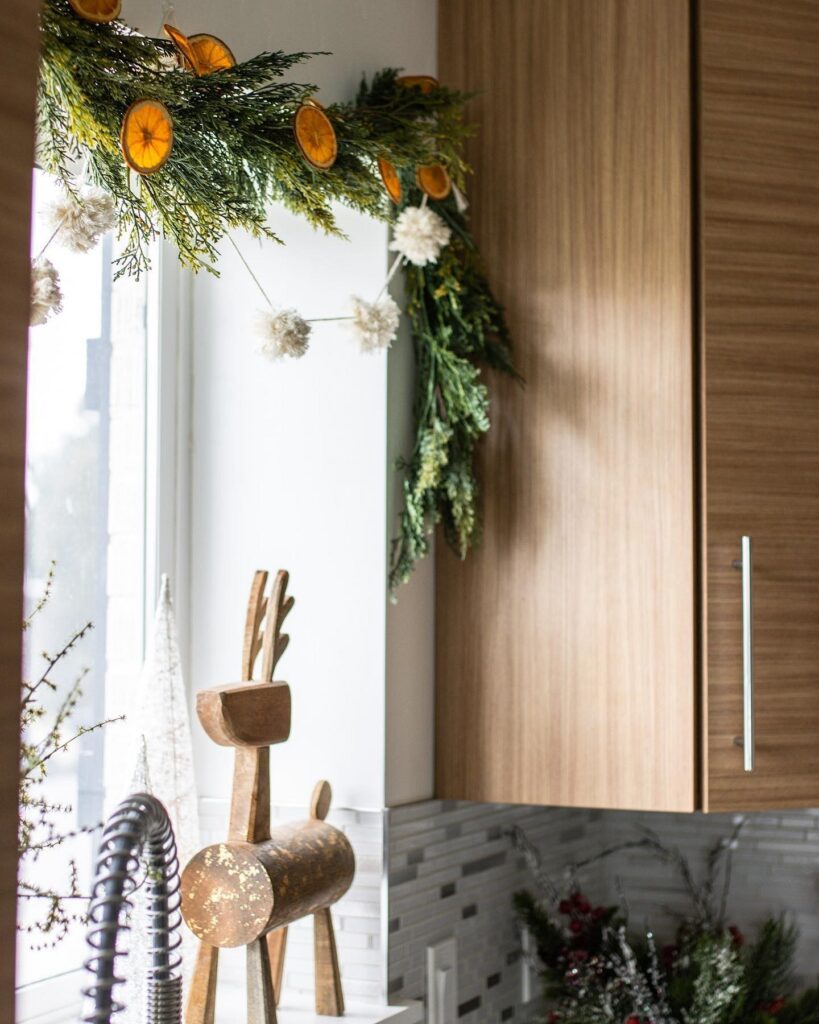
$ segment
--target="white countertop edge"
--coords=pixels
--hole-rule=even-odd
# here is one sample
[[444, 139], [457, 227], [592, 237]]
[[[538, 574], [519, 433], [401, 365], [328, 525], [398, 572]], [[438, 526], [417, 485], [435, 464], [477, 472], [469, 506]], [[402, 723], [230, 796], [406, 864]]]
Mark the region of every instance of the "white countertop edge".
[[[317, 1015], [312, 1007], [280, 1004], [277, 1010], [277, 1024], [328, 1024], [332, 1022], [339, 1024], [422, 1024], [424, 1018], [422, 1002], [406, 1002], [395, 1006], [352, 1005], [347, 1007], [343, 1017], [339, 1018]], [[220, 1013], [217, 1006], [217, 1024], [219, 1024]]]

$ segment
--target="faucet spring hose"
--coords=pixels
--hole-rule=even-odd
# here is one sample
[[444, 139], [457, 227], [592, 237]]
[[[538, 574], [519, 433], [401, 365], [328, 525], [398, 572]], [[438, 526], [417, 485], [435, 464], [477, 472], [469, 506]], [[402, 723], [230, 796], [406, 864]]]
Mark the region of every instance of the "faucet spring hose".
[[84, 965], [94, 980], [82, 991], [90, 1007], [83, 1020], [87, 1024], [110, 1024], [113, 1014], [125, 1007], [114, 998], [114, 987], [126, 980], [117, 974], [117, 959], [125, 954], [116, 948], [119, 932], [126, 929], [123, 919], [132, 905], [131, 897], [138, 884], [140, 864], [144, 860], [152, 959], [147, 985], [148, 993], [147, 1024], [178, 1024], [181, 1020], [180, 923], [179, 867], [173, 831], [166, 810], [159, 800], [148, 794], [136, 794], [123, 801], [112, 814], [104, 828], [98, 853], [89, 909], [87, 941], [93, 952]]
[[145, 1024], [174, 1024], [181, 1020], [182, 1008], [182, 994], [181, 975], [172, 978], [162, 979], [157, 979], [150, 987], [148, 995], [147, 1012], [145, 1019]]

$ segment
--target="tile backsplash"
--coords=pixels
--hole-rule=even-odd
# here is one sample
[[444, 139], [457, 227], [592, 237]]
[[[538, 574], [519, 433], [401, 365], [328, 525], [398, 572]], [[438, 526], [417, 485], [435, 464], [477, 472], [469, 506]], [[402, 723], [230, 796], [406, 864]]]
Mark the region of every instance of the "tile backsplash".
[[[425, 947], [454, 934], [458, 940], [458, 1018], [467, 1024], [528, 1020], [531, 1012], [524, 1003], [520, 941], [510, 907], [513, 891], [531, 884], [529, 873], [504, 832], [513, 824], [520, 825], [542, 853], [545, 870], [559, 882], [567, 866], [612, 845], [637, 837], [639, 828], [651, 828], [665, 844], [682, 850], [696, 872], [702, 867], [706, 851], [716, 840], [731, 833], [737, 818], [731, 815], [651, 814], [430, 801], [391, 810], [388, 815], [387, 838], [389, 873], [389, 991], [392, 999], [425, 998]], [[802, 938], [797, 970], [805, 984], [819, 976], [819, 810], [747, 815], [738, 846], [733, 853], [729, 918], [750, 934], [766, 915], [787, 911], [799, 926]], [[595, 901], [617, 902], [622, 892], [636, 927], [649, 921], [660, 939], [673, 934], [676, 914], [686, 907], [684, 888], [670, 866], [643, 850], [628, 850], [598, 862], [581, 876], [584, 888]], [[532, 995], [538, 995], [537, 977], [531, 977]]]
[[544, 852], [545, 867], [557, 875], [566, 861], [576, 859], [592, 844], [598, 817], [587, 811], [432, 801], [392, 810], [388, 818], [389, 892], [389, 991], [391, 999], [423, 999], [425, 995], [425, 947], [454, 934], [458, 945], [458, 999], [460, 1019], [469, 1024], [521, 1019], [522, 963], [519, 937], [511, 912], [511, 894], [530, 881], [521, 858], [512, 848], [504, 830], [517, 823]]

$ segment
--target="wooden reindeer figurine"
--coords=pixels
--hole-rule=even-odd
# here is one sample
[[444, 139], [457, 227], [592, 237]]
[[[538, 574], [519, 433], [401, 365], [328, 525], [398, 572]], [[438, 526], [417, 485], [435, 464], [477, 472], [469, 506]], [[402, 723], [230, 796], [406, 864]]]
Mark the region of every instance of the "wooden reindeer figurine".
[[[256, 571], [251, 589], [244, 636], [241, 683], [206, 689], [197, 694], [197, 713], [206, 732], [215, 743], [236, 748], [228, 842], [202, 849], [185, 868], [182, 878], [182, 912], [188, 926], [201, 941], [186, 1010], [186, 1024], [214, 1024], [218, 948], [247, 946], [248, 1024], [275, 1024], [282, 977], [288, 924], [310, 913], [315, 918], [316, 1013], [339, 1017], [345, 1012], [330, 908], [349, 888], [356, 868], [353, 851], [345, 835], [325, 822], [332, 794], [327, 781], [315, 786], [308, 821], [270, 828], [269, 746], [289, 739], [292, 700], [288, 684], [272, 682], [275, 668], [290, 639], [280, 630], [295, 601], [286, 595], [289, 574], [280, 570], [266, 598], [268, 572]], [[261, 653], [261, 678], [254, 681], [252, 672]]]

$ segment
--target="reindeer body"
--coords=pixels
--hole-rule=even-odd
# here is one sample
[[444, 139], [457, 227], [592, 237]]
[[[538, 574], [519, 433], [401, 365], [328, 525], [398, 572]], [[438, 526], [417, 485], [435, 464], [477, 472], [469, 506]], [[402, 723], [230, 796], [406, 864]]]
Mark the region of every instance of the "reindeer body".
[[[257, 571], [251, 589], [243, 643], [242, 682], [203, 690], [197, 696], [197, 713], [205, 731], [215, 743], [236, 749], [228, 841], [202, 849], [187, 865], [182, 875], [182, 914], [201, 943], [186, 1011], [186, 1024], [214, 1024], [218, 949], [247, 945], [248, 1024], [276, 1024], [276, 1004], [280, 993], [288, 924], [311, 913], [314, 917], [316, 968], [316, 1012], [341, 1017], [344, 1006], [330, 906], [348, 890], [354, 875], [356, 859], [345, 835], [325, 822], [331, 799], [330, 785], [322, 780], [314, 789], [309, 820], [270, 828], [269, 745], [286, 741], [290, 735], [291, 697], [289, 685], [272, 681], [275, 668], [290, 639], [280, 630], [295, 601], [286, 595], [288, 573], [278, 572], [268, 598], [265, 594], [269, 573]], [[253, 681], [254, 666], [261, 653], [261, 679]]]

